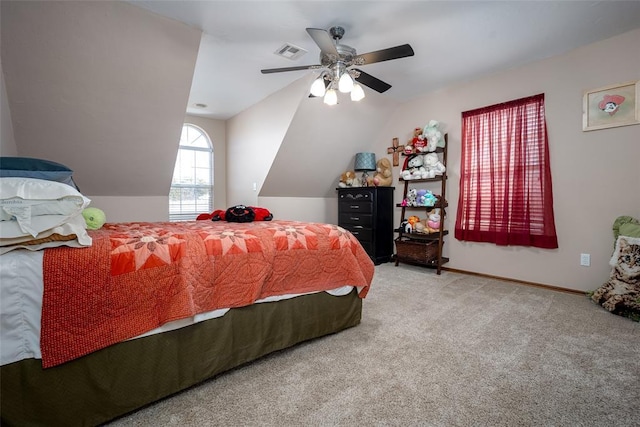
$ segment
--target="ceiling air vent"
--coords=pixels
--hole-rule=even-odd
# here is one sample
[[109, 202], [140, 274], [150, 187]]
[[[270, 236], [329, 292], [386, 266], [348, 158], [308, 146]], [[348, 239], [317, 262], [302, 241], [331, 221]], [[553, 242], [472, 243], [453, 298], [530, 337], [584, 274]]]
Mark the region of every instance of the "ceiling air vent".
[[307, 52], [306, 50], [298, 46], [288, 43], [287, 43], [274, 52], [275, 54], [291, 60], [296, 60]]

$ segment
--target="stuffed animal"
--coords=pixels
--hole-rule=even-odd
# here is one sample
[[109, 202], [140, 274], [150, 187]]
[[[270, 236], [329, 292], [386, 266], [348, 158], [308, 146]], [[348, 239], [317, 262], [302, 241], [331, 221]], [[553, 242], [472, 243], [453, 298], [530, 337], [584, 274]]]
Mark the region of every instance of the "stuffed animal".
[[427, 142], [425, 136], [422, 129], [416, 128], [414, 131], [414, 136], [411, 142], [414, 152], [419, 153], [426, 151]]
[[93, 207], [88, 207], [83, 210], [82, 214], [84, 218], [88, 229], [95, 230], [100, 229], [106, 222], [106, 216], [104, 212], [100, 209]]
[[411, 207], [413, 206], [417, 206], [417, 190], [415, 189], [410, 189], [407, 193], [406, 199], [403, 203], [407, 206]]
[[[422, 133], [422, 129], [416, 127], [413, 131], [413, 137], [405, 146], [405, 154], [414, 153], [419, 153], [423, 152], [427, 144], [424, 136]], [[407, 153], [406, 147], [411, 147], [411, 152]]]
[[414, 229], [415, 231], [415, 224], [419, 223], [420, 222], [420, 218], [418, 216], [412, 215], [413, 216], [409, 216], [407, 220], [410, 225], [411, 225], [413, 231]]
[[417, 190], [416, 198], [417, 206], [424, 206], [429, 207], [434, 206], [437, 201], [436, 197], [430, 190], [422, 189]]
[[381, 158], [377, 163], [376, 173], [373, 178], [373, 185], [378, 186], [391, 186], [393, 182], [392, 172], [392, 168], [390, 160], [386, 158]]
[[416, 199], [416, 206], [425, 206], [425, 204], [427, 193], [431, 192], [425, 189], [419, 189], [417, 190]]
[[423, 165], [423, 155], [414, 155], [406, 159], [401, 176], [403, 180], [422, 179], [428, 178], [428, 171]]
[[434, 175], [442, 175], [446, 171], [446, 167], [444, 165], [439, 159], [438, 155], [435, 153], [429, 153], [425, 155], [423, 160], [424, 166], [427, 171], [433, 171]]
[[441, 217], [440, 214], [439, 209], [434, 209], [428, 214], [428, 219], [426, 224], [426, 228], [429, 233], [439, 232], [440, 226]]
[[[253, 221], [269, 221], [273, 219], [273, 215], [268, 209], [260, 207], [256, 207], [250, 206], [251, 207], [246, 207], [248, 212], [249, 210], [253, 211]], [[225, 221], [229, 221], [226, 217], [227, 211], [242, 205], [238, 205], [227, 210], [216, 210], [210, 214], [201, 214], [195, 219], [198, 220]]]
[[424, 162], [423, 156], [419, 155], [416, 155], [408, 159], [407, 166], [407, 168], [411, 169], [412, 168], [417, 168], [421, 166], [423, 166]]
[[360, 185], [359, 181], [354, 171], [347, 171], [341, 174], [338, 185], [340, 188], [351, 187], [359, 187]]
[[422, 132], [423, 137], [425, 138], [427, 142], [426, 147], [424, 151], [429, 152], [435, 151], [436, 147], [444, 147], [445, 142], [439, 129], [439, 122], [435, 120], [431, 120], [424, 128]]

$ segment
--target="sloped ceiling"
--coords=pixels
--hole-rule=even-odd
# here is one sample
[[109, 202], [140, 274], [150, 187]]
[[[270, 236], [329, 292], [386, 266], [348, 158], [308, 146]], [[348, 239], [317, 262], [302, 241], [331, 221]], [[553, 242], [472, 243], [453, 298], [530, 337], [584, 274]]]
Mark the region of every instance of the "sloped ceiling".
[[[335, 186], [341, 173], [347, 170], [353, 170], [355, 153], [365, 151], [375, 151], [372, 146], [380, 131], [386, 124], [397, 104], [377, 93], [373, 92], [367, 95], [366, 102], [353, 102], [343, 95], [339, 104], [333, 107], [326, 106], [320, 98], [303, 98], [298, 107], [262, 187], [259, 196], [272, 197], [335, 197]], [[307, 79], [301, 79], [308, 87], [311, 82]], [[302, 94], [306, 93], [303, 88]]]
[[63, 163], [74, 170], [74, 178], [85, 195], [166, 196], [170, 185], [180, 133], [184, 117], [201, 36], [201, 31], [179, 22], [153, 14], [124, 2], [35, 2], [1, 1], [2, 63], [18, 155], [43, 158]]

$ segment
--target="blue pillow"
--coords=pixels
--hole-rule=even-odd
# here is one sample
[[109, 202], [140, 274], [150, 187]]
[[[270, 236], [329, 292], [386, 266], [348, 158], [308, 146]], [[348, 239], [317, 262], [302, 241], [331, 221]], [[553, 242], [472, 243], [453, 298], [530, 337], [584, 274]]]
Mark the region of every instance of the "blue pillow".
[[0, 177], [19, 177], [40, 179], [59, 182], [67, 184], [79, 191], [72, 177], [73, 171], [64, 165], [51, 161], [36, 158], [18, 157], [0, 157]]

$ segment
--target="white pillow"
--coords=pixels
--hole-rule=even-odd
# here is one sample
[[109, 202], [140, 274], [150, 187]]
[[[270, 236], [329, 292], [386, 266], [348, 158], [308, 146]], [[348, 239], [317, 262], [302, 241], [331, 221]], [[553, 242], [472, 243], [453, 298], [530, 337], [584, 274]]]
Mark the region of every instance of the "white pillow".
[[76, 215], [81, 215], [82, 211], [89, 205], [90, 201], [74, 188], [60, 182], [30, 178], [5, 177], [0, 179], [0, 239], [10, 239], [29, 236], [34, 239], [41, 233], [63, 224]]
[[86, 230], [86, 222], [82, 214], [77, 214], [69, 219], [63, 224], [44, 231], [38, 234], [35, 238], [30, 236], [24, 236], [13, 238], [0, 238], [0, 255], [15, 249], [24, 248], [32, 251], [36, 251], [42, 249], [62, 246], [75, 247], [84, 247], [92, 245], [92, 239], [88, 234]]

